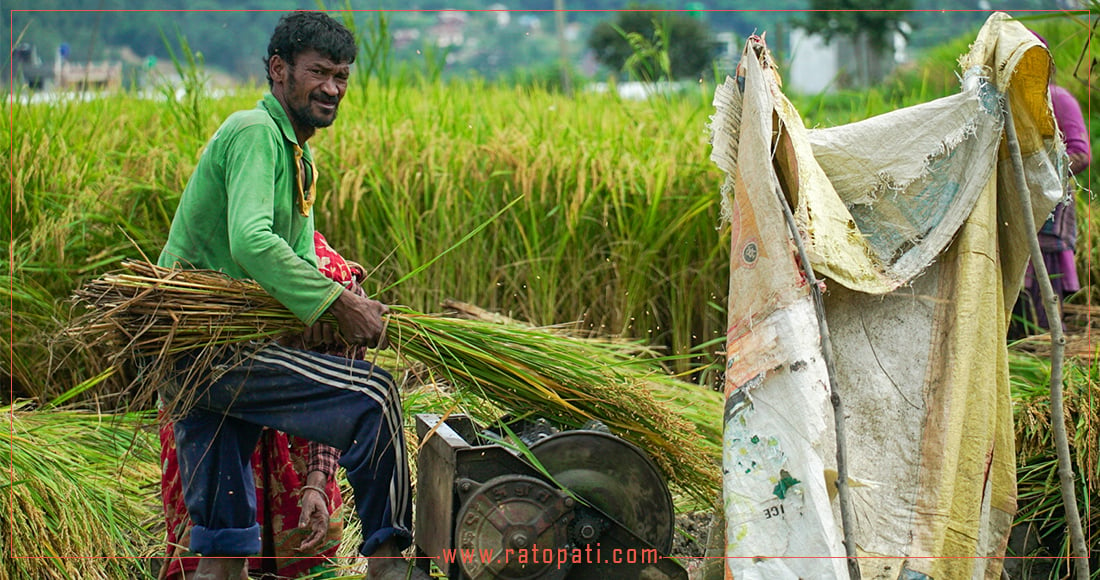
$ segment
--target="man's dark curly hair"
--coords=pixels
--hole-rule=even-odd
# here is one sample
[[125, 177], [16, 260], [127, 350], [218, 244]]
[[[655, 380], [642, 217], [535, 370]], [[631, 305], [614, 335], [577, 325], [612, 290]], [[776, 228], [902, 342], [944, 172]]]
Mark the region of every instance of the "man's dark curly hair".
[[273, 83], [269, 69], [270, 58], [278, 54], [288, 65], [293, 65], [297, 55], [304, 51], [312, 49], [338, 63], [353, 63], [358, 50], [354, 36], [346, 27], [323, 12], [313, 11], [295, 11], [281, 17], [269, 42], [267, 54], [263, 60], [270, 87]]

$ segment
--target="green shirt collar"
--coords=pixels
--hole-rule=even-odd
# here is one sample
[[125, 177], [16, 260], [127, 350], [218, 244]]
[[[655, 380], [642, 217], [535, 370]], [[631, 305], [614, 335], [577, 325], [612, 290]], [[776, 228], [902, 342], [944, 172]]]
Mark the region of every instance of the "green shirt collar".
[[295, 133], [292, 125], [281, 103], [275, 98], [273, 94], [267, 93], [256, 107], [265, 109], [275, 122], [285, 138], [292, 143], [298, 145]]

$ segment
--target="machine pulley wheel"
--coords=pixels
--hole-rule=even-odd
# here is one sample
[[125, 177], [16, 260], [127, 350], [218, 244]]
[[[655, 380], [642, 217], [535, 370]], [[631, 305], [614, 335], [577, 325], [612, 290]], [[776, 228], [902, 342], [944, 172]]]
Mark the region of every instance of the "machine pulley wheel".
[[455, 536], [458, 547], [456, 558], [466, 576], [473, 580], [488, 579], [520, 580], [524, 579], [559, 580], [565, 577], [571, 567], [568, 560], [558, 561], [558, 549], [567, 546], [574, 501], [559, 490], [536, 478], [519, 475], [506, 475], [493, 478], [469, 492], [458, 514]]

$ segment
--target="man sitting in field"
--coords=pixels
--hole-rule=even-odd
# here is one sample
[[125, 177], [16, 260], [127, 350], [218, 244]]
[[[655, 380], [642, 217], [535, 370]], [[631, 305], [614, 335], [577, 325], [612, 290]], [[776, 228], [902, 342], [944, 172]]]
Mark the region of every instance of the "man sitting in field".
[[[401, 558], [400, 552], [411, 544], [411, 496], [400, 399], [391, 375], [367, 362], [272, 344], [241, 347], [213, 365], [192, 370], [195, 360], [184, 356], [176, 363], [182, 377], [166, 389], [169, 399], [182, 391], [194, 405], [174, 425], [185, 504], [193, 523], [190, 550], [203, 556], [195, 577], [202, 580], [242, 578], [246, 557], [258, 553], [261, 545], [250, 459], [264, 425], [342, 450], [340, 464], [346, 469], [364, 534], [360, 552], [369, 557], [369, 578], [428, 578]], [[314, 246], [314, 196], [316, 173], [307, 139], [334, 122], [358, 50], [353, 35], [342, 25], [321, 12], [294, 12], [281, 18], [270, 41], [265, 61], [271, 92], [253, 109], [232, 114], [211, 138], [183, 194], [158, 265], [220, 270], [236, 278], [252, 278], [306, 324], [305, 348], [322, 348], [340, 343], [373, 347], [385, 345], [383, 319], [388, 307], [352, 292], [319, 272]], [[317, 321], [326, 310], [337, 319], [336, 328]]]

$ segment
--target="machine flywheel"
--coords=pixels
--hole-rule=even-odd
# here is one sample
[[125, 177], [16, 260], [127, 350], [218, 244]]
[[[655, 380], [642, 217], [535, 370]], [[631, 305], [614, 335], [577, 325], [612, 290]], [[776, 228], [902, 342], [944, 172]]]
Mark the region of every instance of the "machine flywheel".
[[455, 536], [459, 550], [459, 562], [466, 576], [472, 579], [524, 579], [557, 580], [565, 577], [570, 568], [568, 560], [563, 562], [539, 556], [568, 542], [569, 524], [573, 517], [574, 499], [538, 479], [521, 475], [502, 475], [475, 487], [474, 482], [459, 481], [459, 489], [467, 488], [469, 496], [458, 513]]
[[[617, 521], [621, 525], [666, 554], [671, 551], [675, 515], [670, 493], [657, 467], [648, 456], [631, 443], [606, 433], [588, 430], [572, 430], [558, 433], [542, 439], [530, 447], [532, 453], [557, 484]], [[592, 542], [596, 537], [585, 537], [592, 533], [598, 534], [598, 530], [589, 530], [579, 522], [573, 526], [581, 537], [571, 538], [575, 542]]]

